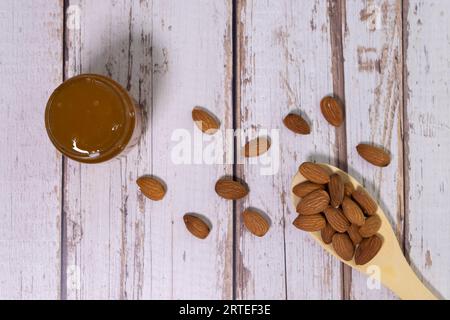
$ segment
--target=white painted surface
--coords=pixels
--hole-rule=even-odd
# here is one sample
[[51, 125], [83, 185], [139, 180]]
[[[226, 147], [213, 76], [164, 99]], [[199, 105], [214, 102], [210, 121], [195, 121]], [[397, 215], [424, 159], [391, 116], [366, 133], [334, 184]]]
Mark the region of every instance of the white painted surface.
[[[173, 130], [181, 128], [198, 133], [189, 113], [196, 104], [209, 109], [221, 120], [222, 128], [233, 128], [232, 77], [232, 0], [152, 1], [106, 1], [68, 0], [65, 71], [63, 75], [63, 1], [5, 1], [0, 2], [0, 106], [3, 117], [0, 126], [0, 298], [138, 299], [143, 298], [233, 298], [233, 205], [213, 193], [215, 180], [233, 171], [232, 165], [175, 165], [171, 160]], [[275, 176], [260, 176], [261, 165], [236, 165], [236, 171], [250, 186], [250, 197], [236, 203], [236, 298], [311, 299], [340, 299], [349, 293], [352, 299], [394, 299], [386, 290], [367, 291], [366, 279], [355, 273], [343, 283], [340, 266], [307, 236], [290, 225], [296, 214], [288, 200], [290, 180], [300, 163], [308, 159], [334, 163], [346, 145], [349, 170], [373, 192], [396, 225], [400, 240], [406, 223], [406, 249], [416, 270], [439, 292], [448, 299], [450, 287], [448, 231], [450, 221], [447, 207], [450, 151], [448, 133], [450, 114], [446, 107], [449, 95], [450, 6], [443, 1], [407, 0], [393, 0], [341, 1], [344, 63], [333, 58], [335, 31], [328, 11], [331, 1], [237, 1], [237, 92], [236, 119], [239, 128], [280, 129], [280, 170]], [[67, 160], [62, 171], [62, 160], [46, 138], [43, 115], [46, 98], [62, 79], [83, 72], [99, 72], [120, 81], [146, 109], [147, 125], [139, 145], [126, 158], [106, 164], [86, 167]], [[319, 113], [319, 100], [340, 86], [334, 63], [343, 63], [347, 114], [346, 137], [329, 126]], [[248, 205], [263, 210], [270, 218], [273, 226], [265, 238], [257, 239], [242, 228], [240, 214]], [[394, 158], [390, 167], [378, 170], [362, 161], [355, 151], [356, 143], [369, 141], [385, 146]], [[165, 180], [169, 190], [163, 201], [155, 203], [143, 198], [136, 187], [135, 178], [151, 173]], [[185, 229], [181, 216], [190, 211], [205, 215], [214, 227], [206, 241], [195, 240]], [[282, 126], [282, 118], [293, 109], [304, 113], [312, 126], [311, 136], [296, 136]], [[65, 214], [61, 222], [61, 205]]]
[[60, 293], [61, 157], [54, 149], [46, 136], [44, 121], [45, 106], [50, 92], [62, 81], [62, 27], [63, 9], [60, 2], [43, 0], [30, 2], [26, 0], [6, 0], [0, 2], [0, 191], [0, 299], [57, 299]]
[[[244, 1], [238, 11], [241, 28], [239, 38], [240, 86], [239, 90], [240, 112], [239, 127], [246, 129], [277, 129], [273, 133], [269, 131], [272, 139], [271, 153], [274, 163], [278, 162], [279, 170], [275, 175], [262, 176], [260, 172], [265, 163], [251, 164], [247, 161], [240, 169], [240, 176], [249, 184], [250, 194], [246, 200], [238, 203], [238, 217], [246, 207], [257, 207], [270, 217], [272, 225], [268, 234], [262, 239], [256, 238], [242, 227], [238, 218], [237, 269], [237, 297], [241, 299], [339, 299], [341, 295], [340, 263], [324, 253], [307, 234], [293, 227], [292, 223], [296, 216], [295, 208], [291, 207], [289, 198], [291, 181], [301, 163], [309, 159], [325, 162], [333, 161], [335, 144], [335, 130], [321, 117], [319, 104], [322, 97], [332, 92], [330, 32], [326, 1], [267, 1]], [[312, 128], [312, 134], [307, 136], [296, 135], [283, 126], [282, 120], [291, 110], [305, 114]]]
[[427, 282], [443, 297], [450, 299], [450, 279], [449, 275], [450, 247], [450, 218], [448, 205], [450, 176], [450, 115], [448, 104], [450, 93], [450, 80], [449, 76], [450, 64], [450, 3], [446, 1], [415, 1], [409, 1], [408, 16], [408, 34], [406, 51], [407, 77], [406, 108], [407, 112], [406, 129], [406, 175], [408, 183], [406, 198], [407, 208], [407, 249], [414, 266]]
[[[349, 173], [360, 181], [380, 204], [392, 223], [401, 242], [403, 237], [403, 146], [401, 138], [402, 126], [402, 22], [401, 18], [402, 10], [401, 1], [396, 0], [364, 1], [353, 0], [346, 3], [346, 25], [344, 31], [344, 58], [347, 140], [347, 149]], [[350, 299], [390, 299], [394, 296], [385, 288], [368, 290], [367, 277], [357, 272], [352, 272]], [[391, 154], [391, 164], [386, 168], [375, 167], [361, 158], [357, 152], [356, 147], [361, 142], [375, 144], [381, 146]]]

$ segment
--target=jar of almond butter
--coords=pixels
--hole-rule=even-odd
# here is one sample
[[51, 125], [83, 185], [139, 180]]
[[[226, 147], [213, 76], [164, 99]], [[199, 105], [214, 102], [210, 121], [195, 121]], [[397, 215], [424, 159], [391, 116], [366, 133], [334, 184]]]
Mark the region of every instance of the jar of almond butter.
[[141, 131], [141, 111], [139, 106], [122, 86], [113, 80], [103, 76], [94, 74], [84, 74], [72, 78], [66, 81], [57, 88], [50, 97], [46, 107], [45, 118], [46, 130], [51, 141], [62, 154], [73, 160], [85, 163], [101, 163], [125, 155], [138, 141]]

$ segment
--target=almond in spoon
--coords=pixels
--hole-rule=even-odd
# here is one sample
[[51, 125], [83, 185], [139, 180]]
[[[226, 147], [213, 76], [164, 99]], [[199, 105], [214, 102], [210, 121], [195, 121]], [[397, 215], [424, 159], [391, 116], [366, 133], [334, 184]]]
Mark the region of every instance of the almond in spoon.
[[335, 251], [343, 260], [348, 261], [352, 260], [353, 256], [354, 256], [355, 248], [350, 238], [347, 234], [336, 233], [333, 237], [332, 240], [332, 244], [333, 248]]
[[364, 265], [371, 261], [377, 254], [380, 250], [383, 242], [379, 235], [375, 235], [371, 237], [364, 239], [360, 244], [356, 250], [355, 255], [355, 261], [356, 265]]
[[349, 221], [354, 224], [361, 226], [365, 223], [365, 217], [360, 207], [352, 200], [348, 197], [345, 197], [343, 201], [342, 206], [344, 214]]
[[330, 177], [328, 173], [324, 168], [317, 164], [309, 162], [306, 162], [299, 166], [299, 172], [308, 180], [314, 183], [321, 184], [326, 184], [330, 181]]
[[368, 193], [361, 188], [359, 188], [351, 194], [354, 200], [358, 203], [365, 213], [369, 215], [373, 215], [377, 212], [378, 206], [377, 204]]
[[304, 231], [311, 232], [319, 231], [324, 228], [325, 228], [326, 224], [326, 221], [324, 217], [320, 214], [316, 214], [312, 215], [300, 215], [294, 220], [293, 225], [299, 229]]
[[342, 179], [338, 174], [334, 174], [330, 176], [330, 181], [328, 184], [328, 188], [330, 196], [331, 202], [331, 206], [335, 208], [339, 207], [341, 204], [343, 200], [344, 196], [344, 184]]
[[337, 231], [341, 233], [345, 233], [350, 226], [350, 223], [346, 217], [344, 215], [340, 209], [337, 209], [332, 207], [328, 207], [324, 212], [327, 220], [330, 225]]
[[323, 190], [317, 190], [307, 195], [301, 200], [297, 206], [296, 210], [298, 214], [305, 215], [311, 215], [320, 213], [324, 211], [328, 206], [330, 200], [329, 196], [327, 192]]
[[305, 181], [305, 182], [300, 183], [293, 188], [292, 192], [297, 196], [301, 198], [305, 197], [305, 196], [314, 191], [318, 190], [322, 190], [324, 189], [324, 185], [317, 184], [309, 181]]

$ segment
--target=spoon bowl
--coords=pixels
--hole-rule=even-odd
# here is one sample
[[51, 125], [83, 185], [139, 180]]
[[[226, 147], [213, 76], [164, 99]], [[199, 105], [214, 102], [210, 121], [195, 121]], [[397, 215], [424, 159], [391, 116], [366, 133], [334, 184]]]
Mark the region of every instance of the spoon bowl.
[[[379, 271], [380, 281], [402, 299], [413, 300], [433, 300], [438, 299], [424, 285], [419, 279], [410, 266], [404, 256], [398, 241], [390, 223], [379, 204], [376, 214], [380, 217], [382, 222], [381, 227], [378, 233], [383, 240], [383, 244], [380, 250], [374, 258], [365, 265], [356, 265], [354, 259], [350, 261], [346, 261], [340, 258], [335, 252], [331, 244], [325, 244], [322, 240], [320, 231], [316, 232], [310, 232], [314, 239], [328, 252], [347, 265], [365, 274], [373, 276], [374, 267]], [[318, 164], [332, 174], [339, 174], [345, 183], [351, 183], [355, 190], [361, 188], [365, 190], [361, 184], [355, 179], [343, 171], [337, 168], [327, 164]], [[291, 189], [291, 199], [295, 209], [301, 199], [292, 192], [294, 186], [307, 180], [299, 171], [293, 178]]]

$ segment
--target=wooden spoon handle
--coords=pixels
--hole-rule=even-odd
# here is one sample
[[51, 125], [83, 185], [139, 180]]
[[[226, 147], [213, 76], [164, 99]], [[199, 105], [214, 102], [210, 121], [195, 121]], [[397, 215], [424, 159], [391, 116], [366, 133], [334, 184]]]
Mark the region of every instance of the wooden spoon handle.
[[403, 300], [436, 300], [438, 299], [419, 279], [406, 260], [403, 255], [392, 256], [391, 264], [387, 265], [381, 266], [381, 282], [389, 288]]

